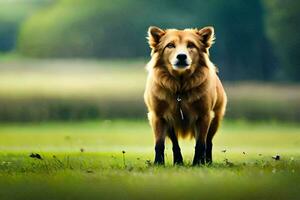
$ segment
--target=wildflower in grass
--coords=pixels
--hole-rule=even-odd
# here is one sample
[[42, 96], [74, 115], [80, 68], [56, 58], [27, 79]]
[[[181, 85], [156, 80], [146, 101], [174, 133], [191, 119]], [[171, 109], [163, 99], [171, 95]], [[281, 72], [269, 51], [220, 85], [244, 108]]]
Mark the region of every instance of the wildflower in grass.
[[145, 163], [147, 166], [151, 166], [151, 161], [149, 159], [145, 161]]
[[224, 159], [225, 165], [226, 165], [230, 167], [234, 166], [234, 164], [227, 159], [226, 158]]
[[122, 152], [123, 156], [123, 163], [125, 169], [126, 166], [125, 157], [125, 153], [127, 153], [123, 150]]
[[271, 157], [275, 160], [280, 160], [280, 155], [276, 155]]

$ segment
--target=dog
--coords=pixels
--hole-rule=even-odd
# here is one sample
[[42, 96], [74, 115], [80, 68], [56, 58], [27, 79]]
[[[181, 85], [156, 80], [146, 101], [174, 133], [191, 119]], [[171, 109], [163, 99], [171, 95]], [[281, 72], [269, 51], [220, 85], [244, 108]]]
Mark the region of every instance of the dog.
[[168, 136], [172, 142], [173, 158], [174, 165], [183, 165], [183, 159], [178, 141], [179, 137], [184, 138], [188, 136], [195, 139], [195, 151], [193, 161], [193, 165], [199, 165], [207, 163], [212, 163], [212, 141], [215, 134], [224, 115], [227, 101], [226, 94], [217, 73], [217, 69], [209, 58], [209, 49], [214, 42], [214, 27], [205, 27], [201, 29], [186, 29], [182, 30], [172, 29], [163, 29], [152, 26], [148, 30], [148, 42], [151, 49], [151, 59], [147, 65], [148, 74], [144, 96], [145, 103], [148, 109], [148, 118], [155, 137], [155, 164], [164, 164], [164, 156], [165, 140]]

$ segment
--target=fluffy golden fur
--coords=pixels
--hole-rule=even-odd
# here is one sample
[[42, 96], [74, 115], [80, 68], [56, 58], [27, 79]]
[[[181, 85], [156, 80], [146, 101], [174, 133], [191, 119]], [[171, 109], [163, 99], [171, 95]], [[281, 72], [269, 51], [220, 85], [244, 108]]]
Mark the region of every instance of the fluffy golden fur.
[[148, 76], [144, 97], [149, 112], [148, 117], [155, 136], [155, 163], [160, 164], [164, 164], [164, 146], [165, 138], [169, 137], [173, 144], [173, 148], [174, 164], [182, 164], [183, 161], [178, 143], [178, 137], [184, 137], [189, 136], [194, 137], [196, 141], [195, 152], [193, 163], [195, 165], [212, 161], [211, 151], [212, 147], [212, 140], [224, 115], [227, 100], [224, 90], [216, 72], [216, 68], [209, 59], [209, 49], [215, 40], [213, 27], [207, 27], [200, 29], [189, 29], [181, 30], [171, 29], [163, 30], [157, 27], [150, 27], [148, 31], [148, 41], [151, 48], [151, 59], [147, 66]]

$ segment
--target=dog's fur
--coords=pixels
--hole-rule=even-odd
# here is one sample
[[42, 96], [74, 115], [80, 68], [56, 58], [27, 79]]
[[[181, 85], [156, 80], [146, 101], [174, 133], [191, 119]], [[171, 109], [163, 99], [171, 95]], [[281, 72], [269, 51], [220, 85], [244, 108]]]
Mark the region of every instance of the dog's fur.
[[[208, 163], [212, 163], [212, 140], [224, 115], [227, 100], [225, 92], [217, 75], [216, 68], [209, 59], [209, 49], [214, 41], [214, 29], [211, 27], [206, 27], [202, 29], [189, 29], [181, 30], [171, 29], [163, 30], [157, 27], [149, 27], [148, 34], [148, 41], [152, 50], [151, 55], [151, 59], [147, 66], [148, 72], [148, 77], [144, 97], [149, 112], [148, 117], [155, 136], [155, 164], [164, 164], [164, 143], [167, 136], [172, 140], [173, 148], [174, 164], [183, 164], [181, 152], [178, 142], [178, 137], [183, 137], [190, 136], [195, 138], [196, 142], [193, 165]], [[176, 65], [178, 54], [184, 54], [187, 56], [183, 67]]]

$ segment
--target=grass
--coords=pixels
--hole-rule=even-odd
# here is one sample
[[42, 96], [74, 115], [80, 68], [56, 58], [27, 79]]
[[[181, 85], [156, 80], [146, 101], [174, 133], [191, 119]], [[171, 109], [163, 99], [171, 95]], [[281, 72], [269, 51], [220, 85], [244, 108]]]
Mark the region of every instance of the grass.
[[[0, 199], [162, 199], [300, 199], [300, 148], [300, 124], [256, 123], [250, 123], [243, 121], [226, 121], [219, 133], [215, 136], [214, 162], [212, 166], [190, 167], [194, 144], [192, 140], [185, 140], [181, 142], [185, 165], [181, 167], [172, 165], [172, 154], [170, 141], [166, 142], [166, 167], [152, 166], [153, 152], [153, 138], [148, 124], [144, 121], [107, 120], [103, 121], [71, 122], [65, 123], [57, 122], [34, 124], [0, 124]], [[42, 159], [28, 157], [32, 153], [38, 153]], [[273, 155], [280, 155], [280, 160], [273, 160]]]

